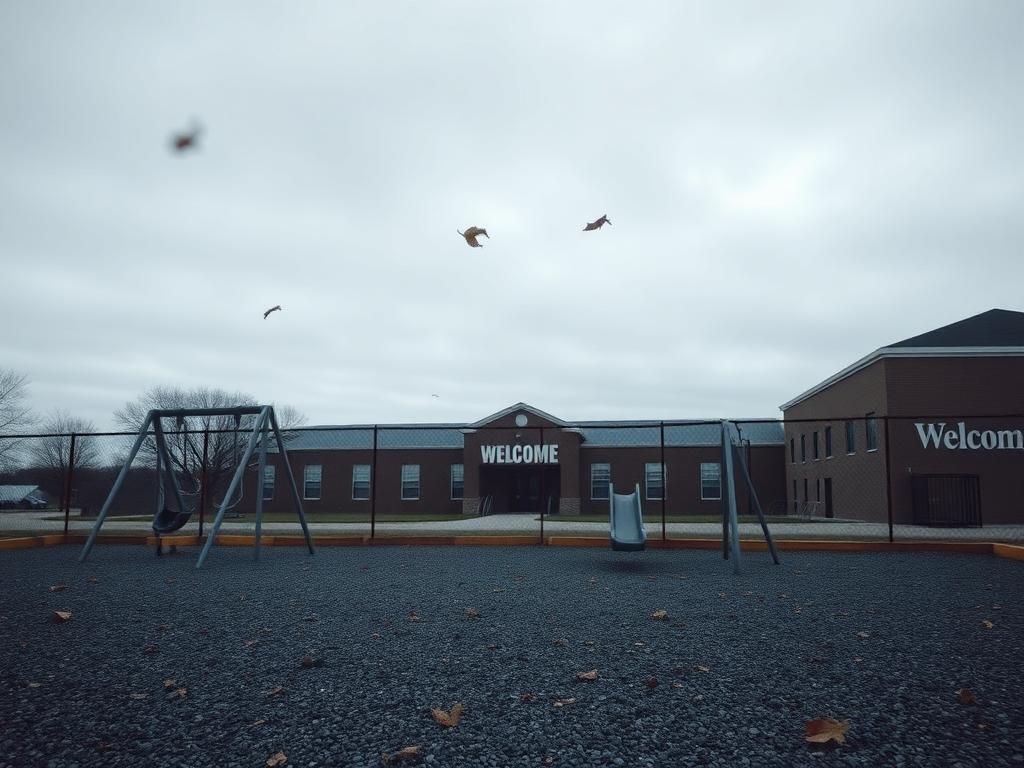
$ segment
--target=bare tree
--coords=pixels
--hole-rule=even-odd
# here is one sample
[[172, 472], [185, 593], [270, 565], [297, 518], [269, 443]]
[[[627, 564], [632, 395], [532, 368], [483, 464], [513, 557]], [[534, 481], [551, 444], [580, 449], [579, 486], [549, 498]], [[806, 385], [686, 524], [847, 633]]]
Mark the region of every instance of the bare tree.
[[[183, 481], [183, 492], [197, 495], [201, 487], [204, 432], [208, 432], [206, 471], [207, 498], [211, 504], [219, 504], [245, 449], [247, 439], [256, 421], [256, 415], [246, 415], [237, 420], [232, 416], [191, 416], [164, 424], [167, 445], [174, 471]], [[155, 387], [114, 413], [115, 420], [127, 430], [136, 431], [140, 429], [147, 413], [151, 410], [245, 407], [260, 405], [252, 396], [237, 392], [231, 393], [217, 388], [197, 388], [190, 390], [174, 387]], [[303, 423], [306, 418], [291, 406], [283, 406], [274, 410], [282, 433]], [[156, 460], [156, 441], [150, 438], [140, 448], [140, 458], [152, 464]]]
[[[35, 421], [31, 411], [24, 402], [27, 396], [27, 377], [11, 369], [0, 368], [0, 436], [15, 434], [32, 425]], [[8, 468], [15, 461], [21, 441], [13, 438], [0, 439], [0, 470]]]
[[[41, 431], [48, 436], [32, 439], [28, 445], [27, 452], [35, 466], [56, 470], [62, 477], [66, 474], [69, 465], [71, 441], [71, 432], [80, 435], [96, 432], [96, 428], [92, 421], [70, 415], [66, 411], [57, 410], [41, 424]], [[97, 442], [83, 439], [76, 439], [73, 469], [98, 467], [101, 463]]]

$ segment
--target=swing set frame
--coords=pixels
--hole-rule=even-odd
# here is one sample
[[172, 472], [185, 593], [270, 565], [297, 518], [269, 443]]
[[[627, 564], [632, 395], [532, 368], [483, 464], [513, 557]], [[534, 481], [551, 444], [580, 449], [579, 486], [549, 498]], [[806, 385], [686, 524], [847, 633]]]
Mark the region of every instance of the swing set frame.
[[[284, 442], [272, 405], [216, 408], [180, 409], [153, 409], [148, 412], [125, 462], [101, 510], [79, 557], [79, 562], [84, 562], [94, 545], [97, 536], [137, 454], [148, 437], [153, 437], [156, 444], [157, 506], [153, 526], [157, 534], [182, 527], [192, 514], [185, 504], [182, 491], [168, 451], [162, 420], [166, 418], [182, 420], [186, 417], [234, 416], [237, 427], [243, 416], [256, 416], [241, 460], [237, 463], [227, 490], [218, 508], [212, 529], [208, 535], [196, 565], [197, 569], [202, 567], [217, 536], [227, 510], [235, 505], [231, 500], [241, 488], [245, 471], [254, 452], [258, 451], [258, 478], [263, 478], [268, 445], [272, 434], [286, 474], [297, 514], [304, 534], [309, 553], [314, 555], [314, 547], [294, 475], [287, 454]], [[263, 506], [263, 493], [256, 493], [255, 514], [254, 559], [259, 560]], [[164, 472], [169, 476], [178, 511], [174, 513], [164, 507]], [[174, 515], [175, 519], [169, 523], [165, 518], [169, 515]]]

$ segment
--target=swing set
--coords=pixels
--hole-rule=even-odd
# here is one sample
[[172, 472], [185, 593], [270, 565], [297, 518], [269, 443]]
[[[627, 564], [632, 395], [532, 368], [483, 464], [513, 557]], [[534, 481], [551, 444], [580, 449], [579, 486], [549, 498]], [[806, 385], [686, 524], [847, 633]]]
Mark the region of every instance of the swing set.
[[[310, 554], [315, 552], [295, 480], [272, 405], [243, 407], [154, 410], [149, 411], [124, 464], [101, 510], [79, 557], [79, 562], [84, 562], [91, 550], [98, 534], [135, 458], [147, 438], [153, 438], [155, 445], [155, 466], [157, 479], [156, 508], [151, 527], [158, 538], [158, 555], [162, 550], [159, 537], [178, 531], [188, 523], [196, 510], [196, 504], [186, 504], [185, 496], [196, 497], [207, 490], [201, 486], [189, 492], [182, 489], [177, 470], [172, 461], [163, 424], [164, 419], [173, 418], [185, 440], [183, 467], [188, 475], [188, 435], [185, 418], [192, 417], [229, 416], [235, 418], [232, 457], [235, 463], [230, 483], [218, 507], [212, 530], [207, 537], [196, 566], [202, 566], [216, 538], [226, 513], [241, 502], [244, 474], [254, 453], [258, 450], [258, 477], [262, 479], [266, 463], [266, 453], [272, 432], [288, 481], [295, 507]], [[259, 559], [264, 494], [258, 493], [255, 500], [255, 516], [254, 558]], [[243, 456], [238, 460], [238, 437], [243, 416], [255, 416]], [[170, 487], [172, 499], [168, 505], [167, 488]]]

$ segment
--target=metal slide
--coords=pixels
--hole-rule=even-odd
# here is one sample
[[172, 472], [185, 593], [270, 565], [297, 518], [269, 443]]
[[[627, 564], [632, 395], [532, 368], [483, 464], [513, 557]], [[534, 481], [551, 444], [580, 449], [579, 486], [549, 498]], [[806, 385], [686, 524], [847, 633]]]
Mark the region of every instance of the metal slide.
[[642, 518], [642, 508], [639, 484], [637, 484], [632, 494], [616, 494], [613, 486], [609, 484], [610, 510], [610, 538], [611, 548], [616, 551], [639, 551], [645, 549], [646, 535]]

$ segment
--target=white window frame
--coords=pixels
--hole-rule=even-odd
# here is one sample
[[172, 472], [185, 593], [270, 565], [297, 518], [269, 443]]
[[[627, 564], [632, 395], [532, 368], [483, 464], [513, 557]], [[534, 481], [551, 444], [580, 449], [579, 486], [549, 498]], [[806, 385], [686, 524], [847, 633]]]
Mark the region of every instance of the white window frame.
[[[454, 463], [450, 465], [450, 500], [463, 500], [465, 488], [464, 485], [465, 478], [464, 469], [464, 464], [460, 463]], [[458, 480], [461, 490], [458, 496], [455, 495], [455, 490], [456, 474], [458, 474]], [[458, 472], [455, 471], [458, 467]]]
[[[611, 463], [607, 462], [592, 462], [590, 465], [590, 498], [594, 501], [607, 501], [610, 499], [612, 478], [611, 477]], [[606, 470], [607, 474], [607, 481], [605, 485], [604, 495], [594, 495], [595, 485], [595, 468], [602, 468]]]
[[[416, 501], [420, 499], [421, 490], [420, 469], [420, 464], [401, 464], [400, 489], [400, 500], [405, 501]], [[415, 496], [406, 496], [406, 484], [415, 482]]]
[[[322, 464], [311, 464], [304, 466], [303, 479], [303, 500], [318, 500], [322, 498]], [[314, 481], [318, 487], [318, 492], [316, 496], [309, 495], [309, 484]], [[310, 478], [311, 470], [315, 470], [316, 480], [312, 481]]]
[[[265, 464], [261, 489], [262, 501], [272, 501], [276, 488], [276, 466], [272, 464]], [[269, 486], [269, 496], [267, 492]], [[269, 484], [268, 483], [269, 476]]]
[[[351, 497], [353, 501], [368, 501], [372, 494], [372, 474], [371, 465], [367, 464], [352, 464], [352, 482]], [[366, 496], [356, 496], [357, 476], [357, 471], [361, 468], [365, 468], [365, 476]], [[361, 479], [359, 482], [362, 483]]]
[[[702, 462], [700, 465], [700, 499], [703, 501], [710, 501], [721, 500], [722, 496], [721, 463], [717, 462]], [[716, 478], [718, 486], [718, 496], [709, 496], [705, 495], [705, 467], [715, 467], [717, 472]]]
[[[660, 462], [647, 462], [644, 468], [645, 490], [645, 498], [648, 500], [663, 500], [666, 494], [665, 473], [664, 465]], [[660, 484], [661, 490], [659, 496], [652, 496], [650, 492], [650, 482], [652, 471], [660, 476]]]

